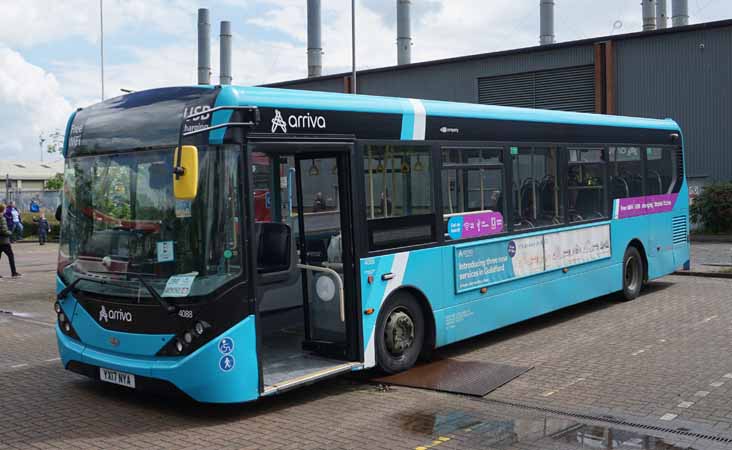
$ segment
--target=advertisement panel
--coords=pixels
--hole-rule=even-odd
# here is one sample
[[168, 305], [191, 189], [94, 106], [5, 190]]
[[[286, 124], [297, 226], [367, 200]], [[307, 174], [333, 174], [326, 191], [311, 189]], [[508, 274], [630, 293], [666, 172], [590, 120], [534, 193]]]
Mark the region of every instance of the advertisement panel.
[[483, 243], [468, 243], [454, 247], [455, 279], [455, 290], [459, 293], [502, 282], [553, 270], [611, 257], [610, 238], [610, 224], [602, 225], [580, 228], [509, 240]]
[[534, 236], [519, 239], [474, 245], [459, 248], [455, 248], [455, 267], [456, 291], [460, 292], [506, 280], [542, 272], [544, 268], [543, 236]]
[[674, 207], [678, 194], [675, 193], [671, 194], [666, 194], [624, 198], [614, 200], [614, 219], [620, 219], [629, 218], [672, 211]]
[[546, 258], [546, 270], [552, 270], [606, 258], [611, 256], [610, 249], [610, 224], [596, 227], [584, 228], [545, 235], [544, 245]]

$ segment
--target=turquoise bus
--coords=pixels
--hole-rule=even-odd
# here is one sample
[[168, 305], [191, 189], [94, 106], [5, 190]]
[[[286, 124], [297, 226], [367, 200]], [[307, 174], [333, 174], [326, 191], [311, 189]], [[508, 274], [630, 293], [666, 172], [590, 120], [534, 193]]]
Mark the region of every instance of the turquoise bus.
[[434, 349], [612, 292], [629, 301], [639, 296], [646, 281], [666, 275], [689, 262], [688, 199], [681, 130], [674, 121], [358, 95], [232, 86], [194, 86], [156, 89], [124, 95], [74, 112], [68, 123], [64, 146], [65, 176], [56, 308], [59, 353], [65, 369], [131, 389], [175, 390], [203, 403], [246, 402], [346, 372], [376, 367], [389, 374], [405, 370]]

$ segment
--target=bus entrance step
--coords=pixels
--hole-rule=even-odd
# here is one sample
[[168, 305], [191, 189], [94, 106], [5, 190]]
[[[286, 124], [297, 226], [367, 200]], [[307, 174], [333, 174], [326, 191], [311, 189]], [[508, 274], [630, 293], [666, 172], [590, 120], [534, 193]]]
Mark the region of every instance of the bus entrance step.
[[344, 344], [327, 341], [317, 340], [304, 340], [302, 343], [302, 349], [306, 351], [310, 351], [326, 357], [332, 358], [341, 359], [346, 357], [347, 349]]
[[484, 396], [514, 379], [531, 369], [533, 367], [522, 367], [475, 361], [456, 360], [448, 358], [417, 366], [402, 373], [371, 379], [371, 382], [405, 386], [475, 396]]

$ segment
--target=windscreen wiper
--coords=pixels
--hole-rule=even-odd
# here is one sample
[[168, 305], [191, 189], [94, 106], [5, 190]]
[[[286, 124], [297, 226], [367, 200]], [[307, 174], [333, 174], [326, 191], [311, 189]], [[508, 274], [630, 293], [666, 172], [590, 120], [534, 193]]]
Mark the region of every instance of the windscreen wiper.
[[81, 281], [85, 281], [96, 282], [102, 284], [106, 284], [107, 280], [90, 277], [84, 277], [80, 275], [77, 275], [77, 278], [68, 285], [57, 294], [57, 300], [62, 300], [68, 296], [68, 294], [74, 292], [76, 289], [76, 285]]
[[154, 300], [159, 303], [162, 308], [169, 314], [174, 314], [178, 312], [178, 308], [164, 300], [162, 296], [160, 296], [156, 290], [145, 281], [142, 275], [134, 274], [133, 277], [137, 279], [143, 287], [147, 288], [146, 289]]
[[[164, 300], [153, 287], [148, 284], [144, 279], [142, 274], [135, 274], [127, 273], [138, 280], [146, 289], [154, 300], [159, 303], [167, 313], [174, 314], [178, 312], [178, 308]], [[61, 300], [76, 289], [76, 285], [81, 281], [88, 281], [103, 284], [107, 284], [109, 280], [92, 277], [84, 277], [77, 274], [77, 278], [58, 293], [57, 300]]]

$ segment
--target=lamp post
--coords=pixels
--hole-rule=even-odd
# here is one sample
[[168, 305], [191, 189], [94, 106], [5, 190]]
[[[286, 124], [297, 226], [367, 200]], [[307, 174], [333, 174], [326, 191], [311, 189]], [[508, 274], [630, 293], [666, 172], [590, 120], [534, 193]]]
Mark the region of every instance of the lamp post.
[[40, 161], [43, 162], [43, 145], [46, 140], [42, 133], [40, 136], [39, 134], [39, 138], [40, 156]]
[[100, 55], [101, 69], [100, 73], [101, 83], [101, 99], [103, 102], [105, 97], [104, 88], [104, 43], [103, 20], [103, 0], [100, 0]]
[[355, 94], [357, 93], [356, 65], [356, 40], [355, 9], [355, 0], [351, 0], [352, 18], [352, 93]]

